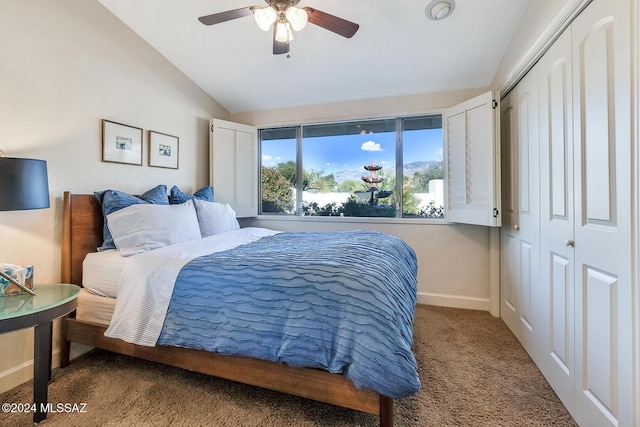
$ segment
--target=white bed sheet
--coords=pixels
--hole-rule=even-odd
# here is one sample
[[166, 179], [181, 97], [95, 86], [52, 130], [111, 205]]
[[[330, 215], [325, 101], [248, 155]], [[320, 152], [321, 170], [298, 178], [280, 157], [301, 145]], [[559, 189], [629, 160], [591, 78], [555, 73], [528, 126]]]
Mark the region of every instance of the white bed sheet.
[[115, 309], [116, 302], [116, 298], [102, 296], [92, 293], [83, 287], [78, 298], [78, 304], [76, 312], [76, 317], [78, 320], [107, 326], [110, 324], [113, 313]]
[[113, 249], [100, 252], [88, 253], [83, 262], [83, 287], [93, 293], [99, 295], [116, 298], [121, 276], [126, 262], [126, 258], [121, 256], [118, 250]]
[[144, 346], [155, 346], [163, 325], [177, 275], [183, 266], [191, 260], [200, 256], [226, 250], [261, 239], [278, 233], [278, 231], [253, 227], [237, 229], [191, 241], [184, 242], [142, 253], [129, 257], [124, 257], [127, 261], [121, 276], [115, 311], [105, 336]]

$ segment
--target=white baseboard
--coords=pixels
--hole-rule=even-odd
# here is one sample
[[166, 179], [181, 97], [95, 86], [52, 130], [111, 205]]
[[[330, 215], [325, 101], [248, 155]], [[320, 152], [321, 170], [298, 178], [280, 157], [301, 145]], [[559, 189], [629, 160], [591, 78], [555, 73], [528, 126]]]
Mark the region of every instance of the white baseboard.
[[[12, 389], [26, 382], [33, 380], [33, 359], [31, 359], [0, 373], [0, 393], [3, 393]], [[52, 355], [52, 370], [60, 366], [59, 349], [55, 349]]]
[[[0, 393], [3, 393], [12, 389], [22, 384], [33, 380], [33, 358], [18, 365], [4, 371], [5, 372], [0, 372]], [[71, 346], [70, 359], [72, 360], [89, 351], [93, 348], [88, 346], [72, 343]], [[52, 369], [60, 367], [60, 349], [54, 349], [52, 355]]]
[[3, 393], [12, 389], [17, 386], [30, 380], [33, 378], [33, 360], [29, 360], [0, 373], [0, 393]]
[[466, 309], [470, 309], [486, 311], [490, 311], [491, 306], [489, 298], [483, 298], [465, 297], [441, 294], [425, 293], [418, 293], [417, 298], [418, 304], [422, 304], [457, 308]]

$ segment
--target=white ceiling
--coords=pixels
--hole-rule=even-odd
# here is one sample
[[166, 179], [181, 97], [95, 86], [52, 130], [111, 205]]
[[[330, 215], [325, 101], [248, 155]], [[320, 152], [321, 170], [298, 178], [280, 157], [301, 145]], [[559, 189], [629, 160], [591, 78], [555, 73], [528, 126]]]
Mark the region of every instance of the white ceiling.
[[263, 0], [98, 0], [107, 8], [228, 110], [232, 113], [444, 91], [489, 86], [528, 0], [458, 0], [453, 14], [442, 22], [426, 19], [425, 8], [431, 0], [301, 0], [299, 7], [309, 6], [360, 24], [360, 28], [353, 38], [347, 39], [312, 24], [297, 32], [291, 44], [290, 57], [272, 54], [272, 33], [260, 31], [251, 15], [212, 26], [201, 25], [197, 17], [253, 5], [264, 5]]

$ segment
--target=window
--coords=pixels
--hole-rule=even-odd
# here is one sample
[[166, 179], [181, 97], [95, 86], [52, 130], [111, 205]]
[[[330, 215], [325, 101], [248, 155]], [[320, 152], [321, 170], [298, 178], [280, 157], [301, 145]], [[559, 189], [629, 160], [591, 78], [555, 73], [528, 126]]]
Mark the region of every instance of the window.
[[265, 129], [260, 132], [262, 157], [261, 164], [261, 213], [295, 213], [297, 178], [297, 147], [296, 128]]
[[442, 118], [439, 114], [418, 117], [381, 119], [306, 125], [282, 128], [262, 129], [260, 133], [261, 167], [261, 213], [266, 214], [334, 216], [444, 218], [443, 183], [443, 149]]
[[487, 92], [444, 110], [442, 115], [304, 125], [259, 130], [253, 126], [216, 119], [211, 120], [210, 137], [211, 149], [210, 178], [216, 192], [216, 199], [230, 204], [239, 218], [254, 217], [259, 213], [277, 215], [312, 215], [435, 218], [445, 217], [447, 221], [495, 227], [500, 227], [500, 153], [495, 131], [498, 125], [496, 114], [498, 104], [492, 92]]

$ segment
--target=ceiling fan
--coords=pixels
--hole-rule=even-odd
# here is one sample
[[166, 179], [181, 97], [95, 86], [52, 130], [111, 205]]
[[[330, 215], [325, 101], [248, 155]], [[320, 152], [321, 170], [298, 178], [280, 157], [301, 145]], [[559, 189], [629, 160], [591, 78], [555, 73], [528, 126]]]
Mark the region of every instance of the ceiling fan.
[[288, 53], [290, 48], [289, 44], [293, 37], [293, 31], [299, 31], [309, 22], [347, 38], [351, 38], [359, 29], [359, 25], [344, 19], [310, 7], [298, 8], [296, 7], [300, 0], [264, 0], [268, 5], [263, 7], [257, 6], [250, 6], [199, 17], [198, 20], [205, 25], [213, 25], [253, 14], [257, 24], [262, 30], [267, 31], [273, 26], [273, 55]]

